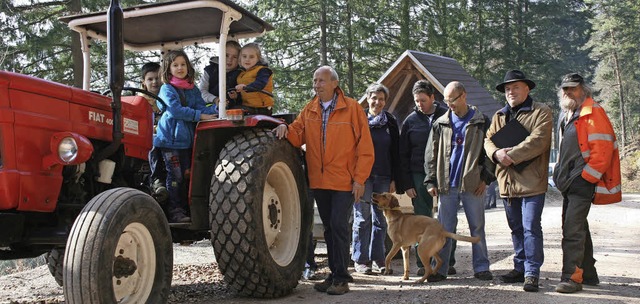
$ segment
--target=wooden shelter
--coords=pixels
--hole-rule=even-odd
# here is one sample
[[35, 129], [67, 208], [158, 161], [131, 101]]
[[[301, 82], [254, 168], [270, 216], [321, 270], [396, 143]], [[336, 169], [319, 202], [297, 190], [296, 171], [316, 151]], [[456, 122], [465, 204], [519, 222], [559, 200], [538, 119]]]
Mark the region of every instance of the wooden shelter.
[[[464, 85], [467, 92], [467, 102], [479, 108], [481, 112], [491, 118], [498, 109], [502, 108], [504, 103], [496, 101], [486, 89], [474, 78], [454, 59], [422, 52], [406, 50], [380, 78], [378, 82], [389, 88], [390, 92], [385, 109], [395, 115], [400, 125], [414, 108], [412, 89], [414, 83], [421, 79], [426, 79], [432, 83], [438, 91], [435, 99], [442, 102], [443, 98], [442, 94], [445, 86], [452, 81], [460, 81]], [[367, 107], [366, 95], [359, 100], [363, 106]]]

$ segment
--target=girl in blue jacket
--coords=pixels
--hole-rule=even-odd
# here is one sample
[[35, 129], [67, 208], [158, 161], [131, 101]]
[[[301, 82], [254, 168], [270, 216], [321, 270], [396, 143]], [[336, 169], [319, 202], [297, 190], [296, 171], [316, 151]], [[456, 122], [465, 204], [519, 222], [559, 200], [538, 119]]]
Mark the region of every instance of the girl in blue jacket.
[[198, 88], [194, 84], [195, 71], [184, 51], [178, 50], [169, 52], [163, 59], [161, 77], [164, 84], [160, 87], [159, 97], [166, 102], [167, 106], [158, 105], [163, 113], [158, 123], [156, 136], [153, 141], [153, 145], [160, 150], [167, 170], [166, 187], [169, 193], [169, 203], [168, 210], [170, 222], [178, 223], [191, 222], [186, 211], [186, 202], [181, 202], [184, 177], [185, 172], [190, 168], [191, 157], [190, 153], [196, 124], [201, 120], [215, 119], [213, 107], [206, 107], [205, 103]]

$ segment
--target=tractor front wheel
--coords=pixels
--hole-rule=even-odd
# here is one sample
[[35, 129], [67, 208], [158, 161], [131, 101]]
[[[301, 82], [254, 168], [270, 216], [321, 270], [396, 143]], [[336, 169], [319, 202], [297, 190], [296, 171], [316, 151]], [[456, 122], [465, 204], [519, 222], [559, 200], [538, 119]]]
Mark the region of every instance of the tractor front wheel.
[[93, 198], [83, 209], [73, 225], [65, 250], [63, 286], [66, 303], [166, 303], [169, 295], [172, 275], [173, 259], [171, 236], [164, 213], [152, 197], [140, 191], [129, 188], [116, 188], [104, 192]]

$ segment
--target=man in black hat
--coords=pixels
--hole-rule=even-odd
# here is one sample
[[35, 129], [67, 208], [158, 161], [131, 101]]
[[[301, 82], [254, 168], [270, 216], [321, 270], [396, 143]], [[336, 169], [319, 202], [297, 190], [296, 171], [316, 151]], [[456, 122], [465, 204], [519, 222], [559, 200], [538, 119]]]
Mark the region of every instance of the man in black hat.
[[[495, 174], [499, 185], [500, 195], [503, 200], [508, 223], [511, 230], [514, 253], [514, 269], [500, 278], [505, 283], [524, 283], [524, 291], [538, 291], [538, 279], [544, 259], [541, 219], [548, 183], [548, 169], [553, 118], [551, 109], [544, 104], [536, 102], [529, 95], [530, 90], [535, 88], [535, 83], [527, 78], [524, 73], [518, 70], [511, 70], [504, 76], [504, 81], [496, 86], [496, 90], [505, 94], [507, 104], [494, 115], [484, 143], [485, 150], [490, 159], [496, 164]], [[502, 129], [506, 132], [519, 123], [526, 130], [521, 141], [511, 142], [509, 146], [497, 145], [493, 136]]]
[[564, 75], [558, 93], [562, 112], [558, 121], [559, 139], [559, 156], [553, 174], [553, 179], [563, 196], [562, 225], [563, 234], [562, 241], [563, 261], [561, 281], [556, 287], [556, 292], [571, 293], [582, 290], [582, 284], [593, 285], [600, 284], [595, 265], [596, 261], [593, 257], [593, 246], [587, 219], [591, 204], [608, 204], [621, 201], [621, 182], [619, 153], [615, 133], [608, 117], [603, 108], [593, 100], [590, 88], [578, 73]]

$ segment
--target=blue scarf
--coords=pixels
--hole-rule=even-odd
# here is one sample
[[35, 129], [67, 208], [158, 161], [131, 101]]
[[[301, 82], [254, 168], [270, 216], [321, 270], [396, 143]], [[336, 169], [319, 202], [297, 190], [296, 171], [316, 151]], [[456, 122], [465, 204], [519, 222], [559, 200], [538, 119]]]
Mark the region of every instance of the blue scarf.
[[368, 114], [368, 122], [370, 127], [383, 127], [387, 125], [388, 120], [383, 110], [381, 113], [377, 115], [373, 115], [369, 113]]

